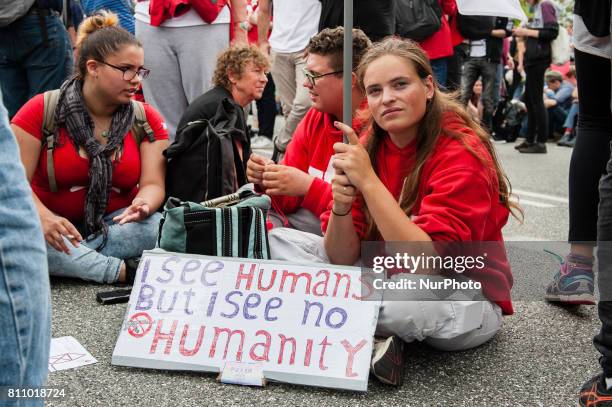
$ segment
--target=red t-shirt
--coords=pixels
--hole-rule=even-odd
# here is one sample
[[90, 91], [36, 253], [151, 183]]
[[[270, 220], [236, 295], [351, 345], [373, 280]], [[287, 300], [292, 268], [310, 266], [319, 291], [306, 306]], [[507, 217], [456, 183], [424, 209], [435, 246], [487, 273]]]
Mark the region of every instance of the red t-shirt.
[[[286, 153], [281, 164], [296, 168], [315, 177], [309, 189], [304, 197], [282, 196], [272, 196], [274, 209], [285, 214], [295, 213], [300, 207], [307, 209], [318, 217], [328, 208], [329, 203], [332, 199], [331, 186], [331, 179], [335, 173], [330, 159], [334, 153], [333, 144], [343, 141], [343, 133], [333, 125], [334, 121], [333, 116], [311, 108], [298, 125], [290, 142], [287, 147]], [[353, 129], [359, 134], [364, 124], [357, 113], [353, 121]], [[366, 102], [359, 109], [367, 108]]]
[[[486, 166], [459, 141], [444, 134], [440, 136], [429, 159], [425, 163], [421, 174], [418, 197], [410, 219], [429, 235], [433, 241], [465, 242], [503, 242], [502, 229], [508, 220], [509, 210], [500, 202], [498, 181], [489, 153], [473, 131], [456, 115], [448, 113], [443, 118], [442, 130], [465, 134], [464, 140], [478, 155], [490, 164]], [[381, 145], [377, 157], [379, 178], [398, 201], [403, 185], [403, 180], [413, 168], [416, 151], [416, 141], [400, 149], [387, 136]], [[504, 253], [495, 259], [486, 272], [478, 272], [467, 276], [482, 283], [484, 294], [498, 304], [507, 315], [513, 313], [510, 295], [513, 279], [507, 258]], [[363, 199], [355, 199], [352, 212], [353, 222], [360, 239], [364, 238], [366, 225], [362, 205]], [[327, 229], [330, 213], [330, 209], [321, 216], [323, 231]]]
[[[83, 219], [86, 194], [89, 183], [89, 159], [81, 156], [70, 139], [65, 128], [59, 128], [59, 135], [58, 144], [53, 151], [53, 160], [58, 191], [54, 193], [50, 192], [47, 169], [47, 155], [46, 150], [41, 151], [40, 157], [31, 182], [31, 187], [43, 204], [53, 212], [72, 221], [79, 221]], [[137, 143], [130, 130], [126, 135], [122, 156], [113, 163], [112, 189], [106, 210], [107, 214], [130, 205], [137, 193], [141, 167], [140, 154]], [[26, 103], [12, 119], [12, 123], [38, 139], [42, 140], [42, 130], [44, 110], [44, 94], [39, 94]], [[144, 102], [144, 108], [148, 122], [153, 130], [155, 139], [160, 140], [169, 139], [165, 123], [161, 115], [152, 107]], [[142, 142], [149, 142], [146, 136]]]

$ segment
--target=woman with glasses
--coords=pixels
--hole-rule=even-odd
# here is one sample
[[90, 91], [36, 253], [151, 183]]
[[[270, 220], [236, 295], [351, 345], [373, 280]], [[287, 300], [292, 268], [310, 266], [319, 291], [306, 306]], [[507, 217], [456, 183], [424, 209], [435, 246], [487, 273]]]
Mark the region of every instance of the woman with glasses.
[[[142, 250], [153, 249], [160, 215], [156, 213], [164, 198], [165, 163], [161, 152], [167, 147], [168, 134], [162, 117], [151, 106], [133, 101], [132, 97], [149, 71], [143, 67], [144, 55], [142, 47], [132, 34], [117, 26], [117, 16], [107, 11], [86, 19], [80, 26], [77, 41], [78, 60], [75, 75], [61, 86], [54, 109], [50, 99], [41, 94], [31, 99], [12, 120], [12, 126], [20, 146], [21, 156], [41, 221], [46, 241], [50, 274], [86, 279], [102, 283], [133, 282], [135, 271], [133, 258], [141, 255]], [[143, 137], [139, 136], [137, 125], [147, 134]]]

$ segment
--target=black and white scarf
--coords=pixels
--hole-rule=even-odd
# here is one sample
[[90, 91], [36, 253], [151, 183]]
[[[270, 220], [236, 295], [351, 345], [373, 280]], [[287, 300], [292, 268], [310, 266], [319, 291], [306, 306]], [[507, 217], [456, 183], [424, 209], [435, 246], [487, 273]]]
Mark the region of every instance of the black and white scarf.
[[[103, 233], [103, 243], [96, 249], [99, 250], [104, 247], [107, 241], [108, 226], [103, 221], [112, 188], [112, 176], [113, 170], [111, 158], [115, 152], [119, 153], [123, 147], [123, 141], [133, 122], [133, 108], [131, 103], [120, 106], [113, 115], [106, 145], [102, 145], [94, 136], [94, 124], [86, 108], [82, 90], [83, 82], [75, 77], [63, 83], [60, 89], [59, 101], [55, 113], [55, 120], [57, 128], [64, 127], [77, 150], [82, 146], [88, 154], [89, 160], [89, 181], [84, 210], [84, 223], [87, 235]], [[56, 131], [55, 137], [57, 142], [58, 135]]]

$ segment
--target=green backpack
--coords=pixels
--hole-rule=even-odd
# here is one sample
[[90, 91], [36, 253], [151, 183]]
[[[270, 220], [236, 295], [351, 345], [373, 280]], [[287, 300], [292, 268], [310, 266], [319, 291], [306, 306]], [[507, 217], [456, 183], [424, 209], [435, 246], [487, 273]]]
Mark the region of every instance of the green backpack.
[[[55, 110], [58, 103], [60, 91], [58, 89], [44, 92], [44, 110], [42, 130], [43, 134], [42, 150], [46, 145], [47, 159], [47, 167], [49, 187], [51, 192], [57, 192], [57, 185], [55, 175], [53, 156], [53, 151], [55, 147], [54, 136], [56, 130], [55, 115]], [[131, 130], [138, 146], [146, 136], [151, 143], [155, 141], [154, 133], [146, 118], [146, 114], [142, 103], [131, 99], [131, 101], [134, 111], [134, 118]]]

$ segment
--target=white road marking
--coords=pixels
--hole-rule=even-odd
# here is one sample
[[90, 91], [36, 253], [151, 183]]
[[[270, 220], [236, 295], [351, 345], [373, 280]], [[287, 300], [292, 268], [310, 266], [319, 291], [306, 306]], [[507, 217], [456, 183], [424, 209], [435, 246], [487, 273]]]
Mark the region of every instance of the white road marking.
[[[544, 200], [563, 203], [567, 204], [569, 203], [568, 198], [551, 195], [533, 192], [523, 190], [513, 189], [512, 192], [520, 197], [525, 196], [533, 198], [539, 198]], [[522, 203], [525, 201], [521, 199]]]
[[537, 201], [530, 200], [524, 199], [519, 199], [518, 203], [522, 206], [524, 205], [528, 206], [532, 206], [540, 208], [553, 208], [556, 206], [551, 204]]

